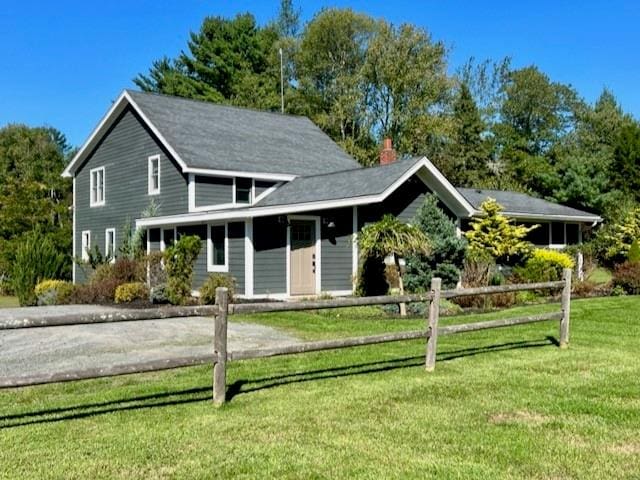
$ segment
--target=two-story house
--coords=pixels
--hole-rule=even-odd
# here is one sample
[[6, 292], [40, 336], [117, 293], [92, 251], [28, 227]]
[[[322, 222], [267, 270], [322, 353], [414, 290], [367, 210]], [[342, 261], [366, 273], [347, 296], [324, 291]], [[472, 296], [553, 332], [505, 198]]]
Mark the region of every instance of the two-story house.
[[[211, 272], [227, 272], [238, 280], [238, 293], [248, 298], [268, 296], [280, 298], [321, 294], [343, 295], [352, 294], [358, 267], [357, 243], [353, 241], [361, 227], [389, 212], [409, 222], [428, 191], [436, 194], [446, 212], [462, 226], [478, 213], [479, 204], [489, 196], [497, 199], [514, 219], [543, 224], [533, 239], [537, 244], [560, 247], [581, 241], [582, 234], [602, 219], [596, 215], [513, 192], [456, 189], [425, 156], [396, 161], [390, 142], [385, 142], [379, 167], [363, 168], [307, 118], [126, 90], [122, 93], [62, 174], [73, 178], [73, 256], [83, 257], [96, 244], [102, 252], [116, 255], [128, 220], [144, 231], [147, 251], [163, 250], [180, 235], [195, 234], [204, 241], [196, 264], [194, 284], [196, 291]], [[74, 282], [84, 282], [82, 270], [74, 265]]]

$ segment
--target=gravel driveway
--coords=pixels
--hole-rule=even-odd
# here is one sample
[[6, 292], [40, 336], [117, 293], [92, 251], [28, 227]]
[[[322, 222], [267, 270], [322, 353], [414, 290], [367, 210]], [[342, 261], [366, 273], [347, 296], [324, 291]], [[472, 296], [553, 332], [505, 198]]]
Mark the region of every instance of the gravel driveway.
[[[212, 353], [213, 321], [212, 317], [191, 317], [167, 319], [71, 326], [8, 330], [0, 331], [0, 377], [5, 377], [57, 372], [81, 368], [95, 367], [189, 355]], [[262, 325], [229, 322], [228, 332], [229, 350], [271, 346], [294, 343], [299, 340], [287, 334]], [[0, 321], [15, 316], [22, 317], [35, 315], [56, 316], [71, 313], [105, 311], [114, 307], [90, 306], [66, 306], [62, 307], [36, 307], [16, 309], [0, 309]]]

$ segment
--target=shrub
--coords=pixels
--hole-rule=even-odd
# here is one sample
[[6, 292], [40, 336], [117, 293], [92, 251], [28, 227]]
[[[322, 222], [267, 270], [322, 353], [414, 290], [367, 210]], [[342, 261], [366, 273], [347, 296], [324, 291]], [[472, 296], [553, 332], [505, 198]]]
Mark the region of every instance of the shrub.
[[142, 260], [138, 260], [122, 257], [117, 259], [114, 263], [103, 264], [98, 266], [89, 280], [89, 284], [78, 287], [74, 300], [77, 303], [110, 303], [114, 301], [117, 287], [125, 283], [144, 282], [146, 278], [146, 263]]
[[210, 275], [200, 289], [200, 303], [206, 305], [211, 304], [215, 304], [216, 288], [220, 287], [224, 287], [228, 288], [229, 302], [232, 302], [234, 298], [236, 283], [234, 278], [227, 274], [219, 273], [215, 273]]
[[167, 280], [167, 275], [162, 263], [163, 257], [163, 252], [156, 251], [148, 254], [144, 257], [144, 259], [146, 266], [146, 272], [148, 272], [148, 284], [152, 287], [162, 284], [166, 284]]
[[623, 289], [627, 294], [636, 294], [640, 293], [640, 263], [636, 263], [628, 261], [617, 266], [614, 271], [613, 278], [613, 282], [614, 288], [618, 287]]
[[629, 250], [627, 258], [629, 262], [633, 263], [637, 263], [640, 262], [640, 244], [637, 239], [632, 242], [632, 243]]
[[190, 297], [192, 282], [194, 265], [201, 248], [201, 241], [199, 237], [195, 236], [183, 236], [166, 250], [164, 254], [165, 268], [167, 275], [167, 290], [169, 301], [174, 304], [185, 304]]
[[45, 279], [60, 278], [66, 268], [67, 256], [57, 251], [55, 244], [50, 238], [37, 231], [33, 231], [25, 236], [24, 241], [20, 243], [17, 249], [11, 277], [13, 290], [22, 306], [36, 304], [36, 296], [34, 290], [36, 284]]
[[574, 268], [574, 260], [567, 254], [559, 251], [546, 249], [535, 249], [532, 255], [526, 262], [524, 266], [515, 268], [515, 274], [519, 279], [530, 282], [537, 282], [554, 281], [561, 280], [564, 268]]
[[460, 271], [463, 265], [466, 247], [466, 242], [464, 238], [458, 238], [455, 224], [438, 206], [438, 198], [434, 195], [428, 195], [418, 210], [414, 219], [413, 224], [420, 228], [430, 241], [432, 252], [428, 255], [419, 254], [408, 256], [406, 260], [406, 290], [414, 292], [424, 292], [429, 290], [432, 277], [441, 277], [443, 288], [454, 288], [460, 276]]
[[163, 283], [156, 285], [151, 287], [149, 296], [149, 300], [154, 304], [165, 304], [169, 303], [168, 293], [167, 289], [167, 285]]
[[632, 244], [636, 239], [640, 238], [640, 207], [635, 207], [625, 212], [617, 222], [606, 224], [598, 233], [596, 237], [600, 252], [602, 256], [606, 260], [613, 263], [626, 259]]
[[[467, 256], [464, 261], [461, 277], [461, 283], [464, 288], [479, 287], [488, 286], [491, 278], [493, 277], [496, 270], [496, 266], [492, 257], [483, 252], [479, 252], [471, 250], [467, 252]], [[463, 308], [487, 308], [487, 301], [485, 296], [466, 296], [457, 298], [454, 301]]]
[[115, 303], [128, 303], [137, 300], [147, 300], [149, 296], [149, 292], [147, 286], [141, 282], [133, 282], [119, 285], [115, 291]]
[[69, 301], [74, 291], [74, 285], [69, 282], [61, 280], [45, 280], [40, 282], [35, 286], [34, 291], [38, 305], [57, 305], [69, 303]]
[[533, 247], [531, 243], [525, 240], [527, 234], [539, 226], [526, 227], [522, 225], [515, 225], [506, 217], [502, 214], [503, 208], [496, 200], [489, 198], [480, 205], [482, 216], [473, 220], [470, 225], [471, 229], [464, 234], [469, 242], [469, 251], [478, 254], [488, 254], [501, 264], [516, 264], [524, 258], [528, 257]]

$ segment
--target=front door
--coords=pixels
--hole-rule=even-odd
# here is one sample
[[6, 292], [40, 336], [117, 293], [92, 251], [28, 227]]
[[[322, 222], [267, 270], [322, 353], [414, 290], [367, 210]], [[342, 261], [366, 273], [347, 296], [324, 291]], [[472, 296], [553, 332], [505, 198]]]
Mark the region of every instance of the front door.
[[291, 249], [290, 258], [290, 291], [291, 295], [312, 295], [316, 293], [316, 236], [315, 234], [316, 224], [314, 220], [291, 220], [290, 225], [290, 245]]

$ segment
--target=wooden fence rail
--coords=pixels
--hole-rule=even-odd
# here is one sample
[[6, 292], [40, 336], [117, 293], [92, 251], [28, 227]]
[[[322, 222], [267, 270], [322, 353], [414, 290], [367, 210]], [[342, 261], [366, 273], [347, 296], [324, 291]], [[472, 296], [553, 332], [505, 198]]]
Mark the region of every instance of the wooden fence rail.
[[[111, 312], [107, 314], [80, 314], [44, 319], [31, 318], [15, 319], [0, 322], [0, 330], [147, 320], [178, 317], [214, 315], [214, 343], [213, 354], [165, 359], [99, 368], [91, 368], [58, 373], [14, 377], [0, 379], [0, 389], [155, 371], [213, 363], [213, 398], [216, 405], [226, 402], [226, 366], [228, 362], [251, 359], [311, 352], [424, 338], [426, 342], [425, 369], [431, 371], [435, 370], [437, 342], [439, 336], [553, 320], [560, 320], [560, 347], [568, 346], [569, 331], [571, 282], [571, 269], [565, 269], [562, 281], [447, 290], [441, 290], [441, 279], [433, 278], [430, 292], [418, 295], [386, 296], [324, 300], [290, 303], [276, 302], [229, 305], [227, 288], [216, 289], [216, 306], [182, 307], [167, 307], [160, 309], [143, 309], [135, 311]], [[395, 304], [413, 302], [428, 302], [426, 329], [349, 338], [301, 343], [276, 347], [228, 351], [227, 340], [228, 316], [232, 314], [242, 314], [329, 309], [357, 306]], [[439, 327], [439, 302], [441, 298], [452, 298], [473, 295], [488, 295], [497, 293], [562, 288], [561, 307], [560, 312]]]

